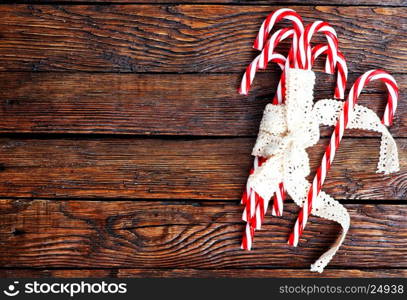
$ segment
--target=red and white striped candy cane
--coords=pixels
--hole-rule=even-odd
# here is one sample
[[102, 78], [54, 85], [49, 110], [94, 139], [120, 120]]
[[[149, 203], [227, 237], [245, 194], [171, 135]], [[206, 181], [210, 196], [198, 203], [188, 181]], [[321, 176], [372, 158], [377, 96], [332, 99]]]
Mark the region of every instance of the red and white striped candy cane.
[[[335, 90], [335, 98], [344, 99], [344, 92], [346, 87], [347, 77], [348, 71], [346, 61], [342, 54], [338, 49], [338, 60], [337, 69], [338, 67], [337, 84]], [[312, 48], [312, 53], [311, 64], [313, 65], [314, 61], [318, 58], [318, 56], [327, 52], [329, 48], [329, 46], [325, 44], [318, 44]], [[279, 194], [276, 194], [277, 199], [274, 200], [274, 204], [278, 204], [273, 206], [273, 215], [277, 215], [277, 216], [281, 215], [282, 211], [282, 204], [283, 200], [278, 199]], [[280, 182], [280, 189], [283, 188], [283, 184]], [[281, 207], [277, 206], [281, 204]], [[281, 208], [281, 211], [277, 210]], [[285, 192], [283, 195], [285, 196]]]
[[[239, 94], [247, 95], [250, 89], [252, 83], [254, 79], [256, 73], [260, 67], [259, 68], [260, 55], [258, 55], [249, 65], [246, 69], [246, 70], [242, 78], [241, 83], [239, 90]], [[274, 53], [268, 56], [268, 61], [271, 61], [277, 63], [280, 67], [283, 70], [286, 63], [286, 58], [282, 55], [278, 53]]]
[[[281, 29], [275, 32], [267, 42], [264, 48], [261, 53], [257, 56], [247, 68], [240, 85], [239, 93], [243, 94], [247, 94], [249, 91], [255, 75], [258, 69], [265, 69], [270, 61], [278, 63], [281, 69], [284, 70], [284, 66], [286, 63], [286, 58], [280, 55], [274, 51], [278, 44], [283, 40], [289, 37], [293, 36], [295, 31], [291, 28], [284, 28], [286, 29]], [[276, 96], [274, 96], [278, 98], [278, 103], [282, 103], [283, 99], [283, 95], [281, 89], [277, 89]], [[287, 59], [290, 58], [288, 54]]]
[[[283, 40], [289, 37], [292, 37], [293, 41], [292, 43], [298, 44], [297, 37], [294, 29], [290, 28], [286, 28], [278, 31], [274, 33], [270, 39], [269, 39], [260, 55], [261, 56], [260, 63], [261, 68], [267, 68], [267, 57], [272, 54], [279, 43]], [[295, 59], [293, 53], [294, 53], [293, 48], [295, 47], [291, 47], [287, 56], [286, 63], [284, 69], [282, 70], [282, 74], [277, 87], [275, 95], [273, 99], [273, 104], [281, 104], [285, 102], [285, 88], [286, 68], [290, 67], [292, 63], [291, 62]]]
[[264, 46], [269, 34], [273, 28], [276, 23], [283, 19], [286, 19], [292, 21], [295, 34], [295, 38], [293, 38], [293, 42], [292, 46], [293, 50], [292, 52], [294, 56], [292, 62], [294, 67], [298, 67], [297, 62], [298, 39], [303, 32], [304, 28], [301, 17], [293, 10], [288, 8], [284, 8], [276, 11], [268, 15], [264, 22], [263, 22], [261, 26], [253, 47], [258, 50], [262, 50]]
[[310, 42], [312, 37], [316, 32], [320, 32], [324, 34], [327, 40], [328, 44], [328, 57], [326, 66], [325, 71], [327, 73], [333, 74], [335, 70], [338, 57], [338, 41], [337, 37], [336, 32], [327, 22], [320, 21], [316, 21], [310, 24], [305, 28], [304, 33], [300, 36], [298, 49], [298, 57], [300, 68], [305, 69], [311, 69], [312, 65], [312, 53], [311, 46]]
[[248, 67], [242, 79], [239, 91], [239, 93], [243, 94], [247, 94], [249, 91], [256, 72], [259, 68], [264, 69], [268, 67], [268, 62], [272, 61], [278, 63], [281, 68], [283, 72], [276, 91], [273, 101], [274, 104], [280, 104], [284, 102], [285, 88], [285, 79], [284, 68], [289, 66], [290, 53], [288, 54], [287, 59], [284, 56], [285, 66], [282, 64], [283, 60], [280, 55], [275, 52], [274, 50], [281, 41], [289, 37], [294, 36], [295, 31], [291, 28], [284, 28], [286, 29], [281, 29], [275, 32], [267, 42], [264, 48], [260, 54], [253, 61]]
[[[242, 197], [241, 202], [241, 204], [246, 205], [243, 214], [242, 219], [247, 222], [249, 222], [253, 216], [256, 208], [256, 196], [260, 197], [247, 185]], [[250, 175], [254, 173], [254, 171], [264, 163], [267, 159], [262, 157], [255, 157], [254, 160], [253, 167], [250, 171]]]
[[282, 216], [284, 203], [286, 196], [286, 192], [284, 188], [284, 184], [282, 183], [283, 182], [279, 183], [279, 190], [275, 193], [274, 198], [272, 210], [272, 215], [275, 216]]
[[[243, 220], [247, 221], [247, 226], [242, 243], [242, 249], [250, 249], [254, 235], [254, 228], [259, 228], [264, 219], [264, 215], [268, 205], [268, 200], [264, 199], [251, 189], [247, 187], [242, 197], [242, 202], [245, 206], [243, 214]], [[243, 94], [247, 94], [254, 79], [256, 73], [259, 68], [259, 61], [262, 56], [258, 55], [247, 68], [242, 80], [239, 93]], [[275, 52], [267, 56], [267, 63], [270, 61], [277, 63], [281, 69], [284, 69], [286, 62], [286, 58], [282, 55]], [[265, 161], [265, 159], [256, 157], [254, 160], [254, 164], [250, 173], [253, 173], [255, 169]], [[281, 199], [284, 196], [280, 196]]]
[[[338, 50], [338, 63], [337, 65], [338, 69], [337, 86], [335, 90], [335, 97], [344, 98], [344, 91], [346, 86], [347, 76], [348, 72], [346, 62], [342, 54]], [[281, 216], [283, 208], [283, 203], [285, 199], [285, 194], [283, 182], [279, 184], [280, 191], [276, 193], [273, 204], [273, 209], [272, 214], [277, 216]], [[328, 45], [323, 44], [319, 44], [313, 48], [312, 64], [318, 56], [324, 53], [329, 49]], [[284, 82], [285, 86], [285, 73], [283, 70], [283, 74], [280, 82]]]
[[382, 123], [387, 126], [391, 126], [397, 106], [398, 96], [398, 89], [396, 81], [391, 75], [384, 71], [380, 70], [370, 70], [358, 78], [352, 87], [336, 125], [329, 144], [324, 155], [320, 166], [318, 169], [308, 193], [307, 198], [300, 212], [295, 224], [294, 229], [289, 238], [289, 244], [296, 246], [303, 231], [313, 207], [313, 203], [318, 195], [325, 180], [327, 173], [330, 168], [339, 145], [349, 121], [352, 117], [354, 107], [363, 88], [371, 81], [376, 80], [380, 80], [384, 82], [388, 91], [388, 99], [384, 115], [382, 119]]
[[[267, 211], [268, 204], [268, 200], [265, 200], [252, 189], [247, 185], [242, 197], [241, 203], [245, 206], [243, 213], [242, 219], [247, 222], [244, 234], [242, 240], [241, 248], [247, 250], [251, 249], [254, 236], [254, 232], [255, 228], [259, 229], [264, 219], [265, 212]], [[253, 167], [249, 174], [251, 174], [266, 161], [266, 158], [260, 157], [255, 157]]]
[[[260, 68], [266, 68], [269, 61], [277, 62], [281, 68], [284, 69], [284, 59], [286, 67], [287, 65], [286, 58], [274, 52], [274, 50], [278, 43], [294, 34], [294, 29], [287, 29], [282, 29], [276, 32], [267, 43], [261, 54], [253, 60], [253, 61], [247, 68], [242, 80], [239, 92], [242, 93], [248, 93], [256, 72]], [[242, 197], [242, 201], [246, 206], [243, 213], [243, 219], [247, 222], [247, 226], [242, 244], [242, 248], [246, 249], [250, 249], [254, 234], [254, 228], [259, 229], [264, 219], [264, 215], [268, 205], [269, 199], [265, 200], [254, 191], [248, 187]], [[276, 215], [281, 215], [283, 203], [285, 196], [284, 188], [282, 183], [279, 184], [279, 189], [274, 197], [273, 214]], [[283, 94], [281, 89], [278, 89], [275, 98], [280, 104], [283, 100]], [[264, 162], [264, 159], [255, 157], [254, 166], [251, 173], [258, 167], [259, 161]]]
[[[346, 61], [344, 55], [338, 50], [337, 55], [338, 53], [337, 70], [337, 81], [335, 89], [334, 97], [337, 99], [343, 99], [346, 87], [347, 78], [348, 72]], [[329, 48], [326, 44], [320, 44], [315, 46], [312, 49], [312, 53], [311, 64], [313, 65], [318, 56], [327, 53]]]
[[[305, 68], [311, 68], [312, 64], [312, 52], [310, 42], [313, 35], [317, 32], [321, 32], [325, 34], [328, 42], [328, 56], [326, 62], [325, 71], [332, 74], [335, 70], [337, 61], [344, 57], [338, 58], [338, 41], [336, 32], [327, 22], [317, 21], [305, 27], [305, 31], [301, 26], [296, 26], [292, 29], [285, 28], [274, 33], [264, 46], [264, 41], [257, 43], [257, 48], [255, 42], [255, 48], [260, 49], [260, 45], [265, 47], [260, 55], [259, 66], [261, 68], [267, 68], [268, 55], [271, 56], [278, 43], [289, 36], [293, 36], [293, 44], [287, 57], [286, 66], [297, 67], [301, 65]], [[285, 74], [283, 70], [282, 76], [278, 85], [275, 97], [272, 102], [275, 104], [279, 104], [284, 102], [285, 88]], [[257, 41], [260, 41], [261, 31], [263, 34], [266, 39], [273, 26], [273, 20], [277, 20], [287, 11], [281, 10], [270, 15], [269, 31], [266, 27], [260, 29]], [[341, 90], [341, 86], [340, 84], [335, 93], [339, 97]], [[339, 81], [343, 79], [342, 75], [338, 80]], [[266, 20], [262, 26], [267, 23], [267, 18]], [[298, 35], [300, 32], [304, 32], [302, 34]], [[344, 94], [344, 88], [341, 93]], [[298, 22], [293, 23], [298, 25]]]
[[[241, 202], [245, 207], [243, 212], [242, 219], [247, 222], [247, 226], [249, 226], [255, 229], [260, 229], [264, 219], [269, 203], [269, 199], [264, 199], [255, 191], [248, 186], [247, 185], [242, 197]], [[275, 193], [274, 200], [273, 209], [272, 213], [274, 215], [281, 216], [283, 207], [283, 202], [285, 199], [285, 193], [284, 188], [281, 182], [279, 185], [279, 190]], [[253, 167], [250, 172], [251, 174], [268, 159], [261, 157], [255, 157]], [[245, 240], [251, 242], [254, 236], [254, 230], [248, 230], [246, 227], [245, 235], [250, 233], [250, 237], [246, 237]], [[242, 243], [242, 249], [251, 249], [244, 247], [244, 243]]]
[[[287, 38], [292, 37], [295, 33], [294, 29], [292, 28], [286, 28], [278, 30], [274, 33], [266, 43], [260, 54], [259, 67], [262, 69], [266, 69], [269, 61], [268, 57], [275, 53], [275, 49], [281, 41], [282, 41]], [[288, 56], [287, 54], [287, 59], [291, 58], [290, 57], [290, 52]]]
[[[267, 209], [268, 201], [259, 196], [257, 193], [249, 188], [248, 187], [242, 197], [242, 202], [246, 204], [246, 207], [243, 213], [243, 219], [248, 223], [245, 232], [245, 242], [242, 243], [242, 247], [250, 246], [254, 236], [254, 228], [259, 229], [264, 219], [264, 214]], [[246, 70], [246, 77], [243, 78], [242, 83], [241, 90], [247, 87], [246, 78], [254, 78], [255, 73], [261, 65], [266, 67], [268, 62], [264, 60], [273, 57], [273, 54], [269, 55], [260, 54]], [[273, 203], [272, 214], [278, 216], [282, 216], [283, 207], [283, 203], [285, 199], [285, 192], [283, 183], [279, 183], [279, 189], [275, 194]], [[275, 38], [269, 40], [262, 52], [270, 51], [270, 45], [274, 45], [274, 48], [283, 39], [293, 34], [292, 29], [287, 29], [285, 30], [280, 30], [274, 34]], [[338, 60], [340, 64], [338, 72], [342, 72], [343, 78], [346, 78], [342, 82], [346, 85], [347, 70], [346, 63], [342, 56]], [[328, 47], [327, 45], [319, 45], [315, 47], [313, 58], [313, 61], [321, 54], [327, 51]], [[279, 83], [285, 85], [284, 69]], [[250, 171], [253, 172], [257, 165], [257, 157], [254, 161], [254, 168]], [[285, 100], [281, 95], [280, 101], [273, 103], [278, 104]], [[282, 60], [277, 60], [282, 69]], [[263, 64], [259, 63], [263, 59]]]

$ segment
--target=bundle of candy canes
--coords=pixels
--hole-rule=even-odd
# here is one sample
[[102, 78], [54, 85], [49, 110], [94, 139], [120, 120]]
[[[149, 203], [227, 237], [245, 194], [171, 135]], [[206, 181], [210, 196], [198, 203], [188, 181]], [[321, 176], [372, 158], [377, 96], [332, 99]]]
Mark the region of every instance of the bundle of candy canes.
[[[380, 133], [382, 137], [377, 172], [388, 174], [399, 170], [397, 145], [386, 127], [391, 125], [397, 105], [398, 95], [398, 87], [393, 77], [383, 70], [370, 70], [358, 78], [349, 91], [346, 101], [323, 99], [314, 103], [313, 90], [315, 82], [315, 74], [311, 69], [318, 56], [326, 55], [325, 72], [331, 74], [337, 73], [337, 77], [334, 98], [344, 100], [348, 70], [345, 58], [339, 50], [337, 33], [327, 22], [316, 21], [304, 27], [301, 17], [293, 9], [280, 9], [269, 15], [262, 24], [253, 47], [261, 52], [247, 68], [243, 76], [239, 92], [243, 94], [248, 94], [257, 70], [266, 68], [269, 62], [277, 63], [282, 72], [273, 102], [266, 106], [255, 145], [252, 152], [254, 163], [241, 201], [244, 206], [243, 219], [246, 223], [242, 241], [242, 249], [252, 249], [255, 231], [261, 228], [270, 201], [273, 197], [272, 215], [282, 216], [286, 192], [301, 209], [287, 243], [296, 247], [310, 214], [338, 222], [342, 227], [342, 232], [332, 247], [320, 256], [311, 267], [312, 271], [322, 272], [342, 244], [350, 225], [350, 217], [345, 207], [321, 190], [346, 128], [369, 130]], [[356, 104], [359, 96], [365, 85], [374, 80], [383, 81], [388, 91], [388, 101], [382, 120], [370, 109]], [[312, 183], [305, 178], [310, 174], [309, 160], [306, 149], [319, 142], [319, 125], [336, 126]], [[279, 43], [288, 37], [292, 40], [291, 46], [286, 56], [275, 51]], [[271, 34], [274, 24], [287, 19], [293, 26], [278, 30]], [[311, 40], [315, 33], [322, 33], [328, 43], [312, 45]]]

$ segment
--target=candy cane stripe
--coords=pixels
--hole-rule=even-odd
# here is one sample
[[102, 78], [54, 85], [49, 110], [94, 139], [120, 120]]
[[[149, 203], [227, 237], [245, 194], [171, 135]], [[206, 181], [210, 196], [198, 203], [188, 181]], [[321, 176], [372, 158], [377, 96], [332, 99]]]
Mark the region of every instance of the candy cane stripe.
[[[246, 70], [242, 78], [241, 84], [239, 89], [239, 93], [242, 94], [247, 95], [250, 89], [256, 73], [259, 68], [260, 55], [258, 55], [250, 64], [246, 69]], [[286, 59], [283, 55], [276, 53], [272, 54], [274, 55], [269, 56], [268, 60], [276, 63], [283, 69], [286, 63]]]
[[311, 48], [310, 43], [312, 36], [317, 32], [322, 32], [326, 37], [329, 46], [328, 55], [330, 58], [329, 71], [328, 69], [329, 73], [333, 73], [336, 66], [337, 61], [338, 43], [337, 36], [335, 31], [327, 22], [317, 21], [306, 27], [302, 36], [301, 35], [299, 46], [300, 66], [305, 69], [310, 69], [312, 64], [311, 62], [312, 58]]
[[[338, 54], [337, 77], [337, 83], [335, 89], [335, 93], [334, 97], [338, 99], [343, 99], [344, 97], [345, 92], [348, 73], [348, 71], [346, 61], [342, 53], [338, 50]], [[315, 63], [314, 62], [318, 57], [319, 56], [328, 52], [328, 46], [323, 44], [320, 44], [312, 48], [312, 55], [311, 64]], [[328, 55], [327, 60], [328, 63], [330, 59]]]

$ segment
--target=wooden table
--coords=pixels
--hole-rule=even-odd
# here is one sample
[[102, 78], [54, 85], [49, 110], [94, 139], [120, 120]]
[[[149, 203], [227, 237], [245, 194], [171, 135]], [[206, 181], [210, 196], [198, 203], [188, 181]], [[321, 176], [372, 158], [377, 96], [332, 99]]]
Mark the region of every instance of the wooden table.
[[[242, 229], [240, 198], [252, 160], [250, 154], [264, 106], [272, 99], [279, 73], [275, 66], [257, 75], [253, 89], [247, 98], [236, 93], [243, 70], [256, 54], [251, 46], [262, 20], [277, 7], [264, 1], [215, 0], [195, 4], [193, 0], [123, 0], [75, 5], [75, 1], [48, 0], [45, 4], [1, 4], [0, 12], [0, 276], [63, 277], [87, 276], [92, 277], [213, 277], [268, 277], [315, 276], [346, 277], [407, 276], [407, 101], [404, 91], [407, 87], [407, 4], [406, 0], [362, 1], [343, 0], [334, 5], [329, 0], [287, 1], [308, 22], [320, 19], [329, 21], [339, 33], [341, 51], [346, 55], [350, 72], [348, 88], [358, 76], [371, 68], [382, 68], [394, 74], [402, 91], [395, 123], [391, 130], [399, 146], [401, 172], [387, 176], [375, 173], [379, 150], [379, 136], [361, 131], [348, 131], [323, 189], [348, 207], [351, 217], [351, 228], [342, 247], [323, 275], [309, 273], [309, 266], [335, 239], [340, 229], [337, 224], [312, 216], [298, 248], [289, 247], [285, 242], [299, 209], [289, 201], [282, 219], [268, 216], [263, 230], [256, 235], [254, 252], [239, 250]], [[382, 114], [385, 104], [384, 88], [379, 84], [371, 84], [359, 102]], [[317, 100], [333, 96], [334, 77], [323, 73], [319, 62], [316, 89]], [[313, 171], [317, 167], [331, 131], [323, 127], [321, 142], [310, 150]]]

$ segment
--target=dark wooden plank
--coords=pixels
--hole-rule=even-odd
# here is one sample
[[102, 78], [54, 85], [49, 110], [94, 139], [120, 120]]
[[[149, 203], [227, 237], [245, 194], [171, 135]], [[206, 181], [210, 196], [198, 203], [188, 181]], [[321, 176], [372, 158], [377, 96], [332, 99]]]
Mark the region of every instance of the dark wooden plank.
[[[0, 133], [85, 133], [185, 135], [252, 136], [256, 135], [264, 107], [272, 98], [280, 74], [276, 73], [269, 74], [259, 73], [249, 97], [238, 95], [237, 90], [241, 74], [162, 74], [56, 73], [0, 72], [0, 96], [2, 107], [0, 111]], [[366, 88], [366, 94], [361, 97], [359, 103], [373, 109], [381, 116], [385, 106], [386, 98], [383, 93], [385, 88], [377, 83]], [[396, 118], [391, 130], [394, 136], [407, 137], [407, 100], [402, 92]], [[315, 89], [316, 99], [332, 98], [334, 77], [323, 73], [317, 73], [318, 80]], [[407, 75], [400, 74], [396, 76], [401, 91], [407, 88]], [[370, 136], [374, 134], [363, 131], [346, 131], [346, 135], [357, 136]], [[351, 74], [349, 88], [359, 74]], [[322, 135], [330, 134], [330, 130], [323, 130]]]
[[186, 269], [161, 270], [157, 269], [153, 270], [119, 269], [117, 275], [120, 278], [139, 278], [151, 277], [178, 278], [182, 277], [205, 278], [229, 278], [233, 277], [238, 278], [274, 278], [278, 277], [283, 278], [347, 278], [351, 277], [368, 278], [403, 277], [407, 277], [407, 270], [403, 269], [396, 270], [388, 269], [367, 270], [351, 269], [326, 269], [322, 274], [300, 269], [222, 269], [208, 270]]
[[[235, 200], [239, 199], [247, 178], [252, 160], [250, 152], [254, 142], [253, 138], [217, 139], [85, 139], [30, 139], [2, 138], [0, 142], [0, 197], [79, 198], [97, 197], [106, 198], [149, 198], [184, 199], [224, 199]], [[379, 139], [365, 139], [351, 138], [343, 140], [323, 189], [337, 199], [407, 200], [407, 139], [398, 139], [401, 171], [395, 174], [385, 175], [375, 173], [379, 150]], [[310, 151], [312, 171], [317, 168], [328, 140], [324, 139]]]
[[118, 270], [112, 269], [67, 269], [55, 270], [23, 269], [0, 269], [0, 278], [98, 278], [117, 277]]
[[[0, 70], [55, 71], [154, 72], [241, 72], [257, 53], [251, 46], [262, 21], [275, 7], [266, 6], [200, 5], [102, 5], [82, 6], [18, 5], [2, 5], [0, 11]], [[363, 72], [373, 68], [384, 68], [392, 72], [405, 72], [406, 56], [407, 58], [405, 21], [407, 8], [397, 8], [329, 6], [299, 6], [294, 8], [302, 15], [306, 22], [321, 19], [328, 21], [335, 27], [340, 38], [341, 50], [346, 56], [351, 72]]]
[[168, 278], [264, 278], [352, 278], [393, 278], [407, 277], [407, 269], [326, 269], [322, 274], [311, 272], [307, 269], [232, 269], [227, 269], [151, 269], [0, 269], [0, 278], [86, 278]]
[[[269, 5], [271, 8], [276, 5], [284, 5], [288, 4], [293, 5], [303, 5], [304, 1], [296, 0], [273, 1], [267, 0], [195, 0], [108, 0], [110, 1], [102, 0], [87, 0], [86, 2], [93, 3], [91, 2], [98, 3], [102, 2], [105, 3], [127, 3], [131, 4], [136, 3], [146, 3], [151, 4], [160, 3], [158, 4], [167, 3], [177, 3], [199, 3], [197, 4], [203, 3], [207, 4], [211, 3], [216, 4], [233, 4], [256, 5], [261, 4], [265, 5]], [[326, 0], [309, 0], [305, 3], [308, 5], [360, 5], [387, 6], [407, 6], [407, 1], [403, 0], [387, 0], [383, 1], [367, 0], [337, 0], [333, 3], [332, 1]], [[78, 2], [83, 3], [83, 0], [46, 0], [50, 3], [54, 2], [61, 3], [73, 3], [73, 4]], [[41, 4], [42, 0], [29, 0], [25, 2], [37, 3]]]
[[[283, 218], [266, 217], [264, 230], [257, 232], [254, 250], [250, 252], [240, 250], [240, 239], [244, 226], [241, 220], [241, 205], [216, 202], [105, 201], [57, 201], [37, 200], [31, 201], [1, 200], [0, 205], [0, 266], [8, 268], [24, 268], [28, 267], [47, 268], [183, 268], [215, 269], [224, 268], [277, 268], [281, 267], [306, 268], [335, 240], [340, 230], [338, 225], [315, 217], [311, 218], [299, 246], [295, 249], [287, 245], [286, 240], [298, 210], [293, 204], [287, 204]], [[407, 246], [405, 242], [407, 235], [407, 205], [346, 205], [351, 215], [352, 225], [344, 244], [330, 264], [330, 268], [395, 268], [407, 268]]]

